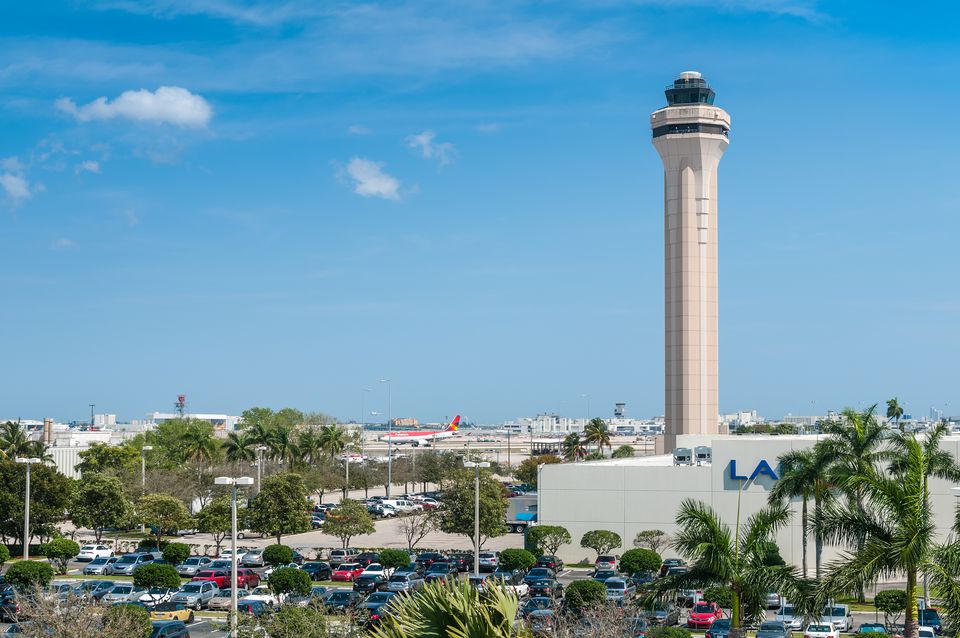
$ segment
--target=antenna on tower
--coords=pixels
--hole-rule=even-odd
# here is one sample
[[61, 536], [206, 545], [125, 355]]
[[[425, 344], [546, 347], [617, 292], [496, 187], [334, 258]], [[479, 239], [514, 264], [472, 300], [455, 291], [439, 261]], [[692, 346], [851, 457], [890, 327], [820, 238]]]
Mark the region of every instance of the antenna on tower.
[[185, 395], [181, 394], [177, 396], [177, 401], [175, 404], [175, 408], [180, 419], [184, 418], [185, 410]]

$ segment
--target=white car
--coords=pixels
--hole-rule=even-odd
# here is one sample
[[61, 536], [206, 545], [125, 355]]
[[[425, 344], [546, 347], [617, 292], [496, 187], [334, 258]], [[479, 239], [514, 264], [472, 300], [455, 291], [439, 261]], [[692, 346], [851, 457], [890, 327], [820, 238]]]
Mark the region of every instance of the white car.
[[264, 603], [275, 607], [279, 605], [285, 597], [276, 595], [267, 585], [260, 585], [254, 589], [243, 598], [243, 600], [248, 602], [253, 601], [260, 601]]
[[785, 623], [788, 629], [792, 631], [800, 631], [802, 628], [803, 617], [796, 614], [794, 606], [791, 604], [784, 604], [776, 613], [774, 619], [776, 621]]
[[840, 632], [833, 623], [818, 623], [810, 623], [804, 631], [804, 638], [840, 638]]
[[359, 576], [372, 575], [382, 575], [388, 578], [392, 575], [394, 570], [391, 568], [385, 568], [381, 563], [370, 563]]
[[78, 561], [91, 561], [97, 558], [106, 558], [112, 556], [113, 552], [111, 548], [105, 545], [83, 545], [75, 559]]
[[154, 587], [149, 590], [140, 596], [138, 601], [148, 607], [154, 606], [160, 603], [168, 602], [178, 590], [169, 588]]
[[298, 569], [301, 567], [295, 563], [288, 563], [290, 564], [269, 567], [264, 571], [263, 576], [264, 579], [269, 578], [270, 575], [277, 569], [285, 567], [289, 567]]
[[[221, 551], [219, 558], [227, 560], [232, 560], [232, 550], [228, 548]], [[240, 562], [246, 554], [248, 550], [247, 549], [238, 547], [237, 550], [237, 561]]]
[[927, 626], [920, 626], [918, 629], [918, 634], [919, 638], [936, 638], [935, 630], [931, 627]]

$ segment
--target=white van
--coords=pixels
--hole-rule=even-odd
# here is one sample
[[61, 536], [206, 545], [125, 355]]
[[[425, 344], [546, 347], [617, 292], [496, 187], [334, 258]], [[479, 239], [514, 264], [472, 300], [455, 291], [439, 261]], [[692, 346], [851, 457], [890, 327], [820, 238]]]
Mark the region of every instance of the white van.
[[408, 513], [422, 510], [423, 506], [412, 501], [404, 499], [385, 499], [380, 503], [384, 506], [388, 506], [392, 507], [397, 511], [401, 513]]

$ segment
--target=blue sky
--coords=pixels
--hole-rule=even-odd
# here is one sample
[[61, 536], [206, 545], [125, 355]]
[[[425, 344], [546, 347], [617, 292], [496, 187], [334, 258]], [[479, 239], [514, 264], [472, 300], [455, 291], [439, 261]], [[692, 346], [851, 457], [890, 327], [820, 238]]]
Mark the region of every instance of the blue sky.
[[484, 423], [551, 409], [576, 416], [609, 414], [615, 401], [626, 401], [630, 415], [662, 414], [662, 176], [647, 117], [664, 102], [662, 90], [680, 70], [702, 70], [733, 119], [731, 142], [720, 173], [721, 409], [757, 409], [769, 416], [867, 404], [896, 395], [917, 415], [935, 406], [958, 413], [955, 377], [960, 346], [956, 240], [960, 226], [951, 106], [960, 98], [956, 8], [949, 4], [914, 12], [895, 3], [794, 0], [606, 0], [595, 2], [396, 2], [367, 4], [220, 0], [105, 0], [11, 4], [0, 26], [0, 293], [4, 299], [1, 416], [82, 418], [91, 402], [126, 419], [171, 407], [177, 393], [187, 393], [190, 410], [236, 413], [252, 405], [320, 410], [356, 419], [366, 387], [366, 411], [386, 411], [385, 377], [391, 379], [393, 413], [434, 421], [457, 412]]

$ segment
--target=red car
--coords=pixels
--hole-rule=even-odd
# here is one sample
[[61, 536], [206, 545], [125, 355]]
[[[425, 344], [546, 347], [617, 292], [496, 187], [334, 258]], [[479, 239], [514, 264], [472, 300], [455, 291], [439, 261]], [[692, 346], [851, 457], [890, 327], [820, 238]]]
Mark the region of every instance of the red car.
[[212, 581], [221, 589], [229, 587], [231, 578], [229, 571], [221, 570], [203, 570], [198, 572], [192, 579], [192, 581]]
[[[238, 588], [252, 589], [259, 585], [261, 581], [261, 576], [251, 569], [245, 568], [237, 568], [237, 580]], [[228, 581], [227, 587], [230, 586]]]
[[359, 563], [343, 563], [332, 573], [331, 578], [332, 581], [352, 582], [354, 580], [365, 570]]
[[722, 617], [722, 610], [716, 603], [702, 601], [695, 604], [691, 610], [687, 622], [687, 627], [691, 629], [709, 629], [714, 621]]

